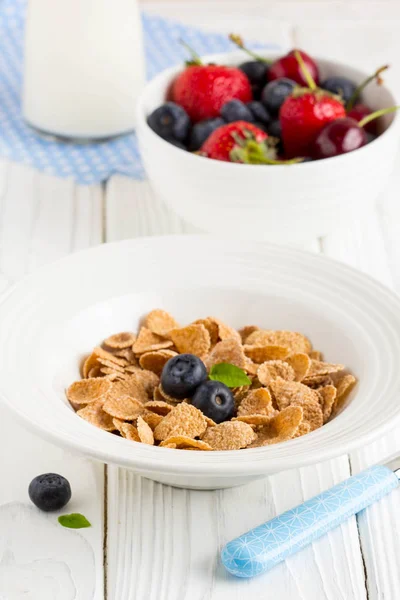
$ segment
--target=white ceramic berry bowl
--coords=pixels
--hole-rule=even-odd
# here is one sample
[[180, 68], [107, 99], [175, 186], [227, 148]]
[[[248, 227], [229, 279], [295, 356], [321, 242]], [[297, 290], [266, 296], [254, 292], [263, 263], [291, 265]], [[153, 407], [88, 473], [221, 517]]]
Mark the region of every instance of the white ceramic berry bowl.
[[[371, 143], [359, 150], [329, 159], [296, 165], [276, 166], [232, 164], [205, 158], [182, 150], [166, 142], [151, 130], [146, 121], [147, 116], [165, 101], [170, 84], [182, 66], [164, 71], [147, 84], [137, 104], [137, 131], [142, 157], [152, 187], [171, 209], [187, 221], [201, 230], [220, 235], [229, 234], [251, 239], [285, 242], [298, 242], [325, 235], [350, 217], [351, 213], [358, 214], [374, 202], [385, 184], [392, 169], [400, 134], [400, 116], [391, 114], [380, 119], [384, 133]], [[394, 95], [385, 85], [381, 86], [371, 83], [363, 93], [363, 100], [375, 110], [397, 104]], [[323, 78], [335, 74], [346, 76], [358, 83], [369, 75], [342, 63], [316, 58]], [[206, 57], [204, 61], [224, 64], [238, 64], [246, 60], [244, 52], [235, 52]], [[278, 55], [264, 54], [271, 59]]]
[[[0, 399], [28, 427], [55, 443], [95, 459], [129, 468], [151, 479], [178, 486], [203, 489], [235, 486], [272, 473], [321, 461], [349, 451], [381, 435], [400, 418], [400, 372], [397, 365], [400, 352], [400, 299], [375, 281], [341, 264], [316, 255], [263, 243], [223, 241], [203, 236], [178, 236], [141, 239], [100, 246], [74, 255], [40, 270], [14, 287], [0, 302]], [[142, 316], [155, 307], [167, 308], [183, 325], [201, 316], [214, 315], [237, 327], [253, 323], [266, 328], [299, 330], [308, 335], [317, 349], [323, 351], [326, 359], [344, 363], [360, 380], [343, 411], [325, 426], [301, 438], [264, 448], [217, 452], [190, 452], [154, 447], [129, 441], [98, 429], [76, 415], [66, 400], [65, 388], [79, 377], [79, 365], [86, 354], [106, 337], [118, 331], [135, 330]]]

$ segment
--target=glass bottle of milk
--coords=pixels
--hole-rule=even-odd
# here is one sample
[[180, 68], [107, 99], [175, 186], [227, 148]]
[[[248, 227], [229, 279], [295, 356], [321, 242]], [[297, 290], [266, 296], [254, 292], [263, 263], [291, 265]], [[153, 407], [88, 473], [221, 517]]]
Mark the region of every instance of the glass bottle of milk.
[[144, 63], [140, 17], [137, 0], [29, 0], [26, 27], [24, 84], [23, 93], [23, 115], [28, 124], [44, 133], [80, 141], [98, 140], [129, 132], [135, 127], [135, 102], [144, 82]]

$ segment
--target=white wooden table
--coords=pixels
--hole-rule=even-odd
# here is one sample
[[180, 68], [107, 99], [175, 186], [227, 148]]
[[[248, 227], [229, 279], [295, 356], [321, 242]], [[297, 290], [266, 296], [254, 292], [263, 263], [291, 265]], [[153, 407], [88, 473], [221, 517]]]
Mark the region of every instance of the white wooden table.
[[[0, 600], [200, 600], [238, 600], [243, 598], [285, 600], [398, 600], [400, 596], [400, 522], [398, 512], [400, 497], [398, 490], [264, 576], [253, 580], [237, 580], [225, 574], [218, 561], [218, 552], [225, 541], [400, 449], [400, 429], [355, 453], [322, 464], [273, 476], [241, 488], [209, 493], [170, 488], [139, 477], [120, 468], [104, 466], [70, 454], [26, 432], [10, 415], [0, 408]], [[98, 243], [145, 235], [191, 232], [191, 228], [166, 210], [154, 196], [147, 182], [138, 182], [115, 176], [104, 186], [81, 187], [68, 180], [57, 179], [16, 164], [0, 162], [0, 291], [44, 263]], [[371, 70], [389, 61], [394, 65], [388, 80], [396, 86], [396, 73], [400, 75], [400, 6], [395, 2], [226, 2], [147, 3], [148, 10], [220, 31], [239, 31], [246, 37], [277, 42], [283, 47], [297, 45], [309, 51], [347, 60]], [[349, 263], [400, 291], [400, 175], [396, 172], [374, 213], [361, 214], [356, 222], [326, 238], [310, 240], [307, 248]], [[44, 515], [30, 505], [27, 495], [28, 484], [35, 475], [49, 471], [59, 472], [70, 479], [74, 497], [68, 509], [84, 513], [94, 526], [76, 533], [59, 527], [53, 515]], [[29, 357], [21, 356], [22, 374], [23, 364]]]

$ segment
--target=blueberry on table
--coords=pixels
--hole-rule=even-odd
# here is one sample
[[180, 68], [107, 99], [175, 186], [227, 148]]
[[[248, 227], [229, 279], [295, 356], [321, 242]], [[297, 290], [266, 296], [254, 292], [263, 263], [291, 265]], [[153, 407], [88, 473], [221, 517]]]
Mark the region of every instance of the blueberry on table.
[[192, 396], [199, 385], [207, 380], [207, 371], [205, 365], [197, 356], [190, 354], [181, 354], [172, 358], [164, 365], [161, 376], [161, 385], [164, 391], [173, 398], [180, 399], [188, 398]]
[[71, 490], [69, 482], [63, 476], [52, 473], [47, 473], [35, 477], [30, 483], [28, 492], [31, 500], [39, 509], [47, 512], [61, 509], [68, 503], [71, 497]]
[[227, 123], [231, 122], [240, 121], [253, 122], [254, 118], [252, 113], [248, 106], [239, 100], [233, 99], [223, 105], [220, 112], [221, 116]]
[[272, 81], [267, 84], [262, 91], [261, 100], [268, 111], [273, 115], [277, 115], [282, 105], [288, 96], [291, 95], [297, 84], [293, 80], [286, 78], [281, 78]]
[[203, 144], [211, 134], [215, 130], [219, 127], [225, 125], [225, 121], [219, 117], [214, 118], [201, 121], [195, 124], [192, 129], [189, 136], [189, 151], [196, 151], [200, 149]]
[[320, 87], [334, 94], [340, 95], [345, 103], [350, 99], [355, 92], [357, 88], [356, 84], [348, 78], [339, 76], [331, 76], [323, 81]]
[[149, 115], [147, 122], [151, 129], [160, 136], [164, 138], [173, 138], [181, 141], [185, 140], [189, 132], [190, 124], [190, 120], [188, 115], [182, 107], [172, 102], [167, 102], [156, 109]]
[[257, 123], [262, 123], [267, 126], [271, 120], [271, 116], [265, 107], [261, 102], [257, 101], [254, 101], [247, 103], [247, 106], [250, 110], [254, 118]]
[[231, 419], [234, 415], [235, 404], [231, 390], [224, 384], [218, 381], [210, 381], [203, 383], [198, 387], [190, 403], [203, 412], [204, 415], [214, 420], [217, 424]]

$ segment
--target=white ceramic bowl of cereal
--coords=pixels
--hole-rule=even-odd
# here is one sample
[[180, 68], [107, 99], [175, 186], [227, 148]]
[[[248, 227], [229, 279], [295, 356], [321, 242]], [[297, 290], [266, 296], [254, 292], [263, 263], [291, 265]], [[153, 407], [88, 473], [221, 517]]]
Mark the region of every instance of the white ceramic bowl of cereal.
[[[400, 298], [373, 280], [344, 265], [316, 255], [268, 244], [217, 240], [204, 236], [175, 236], [140, 239], [104, 245], [74, 255], [41, 269], [11, 289], [0, 301], [0, 398], [28, 427], [55, 443], [95, 459], [129, 468], [146, 477], [172, 485], [203, 489], [235, 486], [272, 473], [321, 461], [349, 451], [381, 435], [399, 420], [400, 373], [397, 365], [400, 352]], [[193, 452], [155, 447], [130, 441], [97, 428], [77, 416], [66, 400], [65, 388], [79, 377], [79, 366], [83, 357], [105, 338], [118, 331], [137, 329], [140, 319], [154, 307], [166, 308], [183, 324], [211, 314], [236, 327], [251, 323], [264, 328], [303, 331], [328, 360], [344, 363], [359, 380], [341, 413], [322, 427], [302, 437], [271, 446], [233, 451]]]
[[[390, 114], [381, 119], [383, 133], [371, 143], [355, 151], [329, 159], [288, 166], [267, 166], [236, 164], [208, 159], [175, 147], [158, 136], [146, 123], [147, 116], [165, 101], [171, 83], [183, 66], [179, 66], [164, 71], [147, 84], [137, 104], [137, 131], [141, 153], [149, 180], [157, 195], [181, 217], [201, 230], [218, 235], [231, 234], [242, 238], [292, 243], [326, 235], [334, 228], [349, 219], [349, 215], [361, 212], [374, 202], [385, 184], [392, 169], [398, 146], [400, 126], [400, 115]], [[363, 101], [376, 110], [399, 104], [389, 87], [372, 84], [363, 92]], [[333, 75], [342, 75], [360, 83], [369, 75], [347, 65], [316, 57], [323, 78]], [[235, 51], [204, 58], [205, 62], [214, 62], [218, 64], [238, 64], [246, 59], [244, 53]], [[267, 58], [276, 58], [271, 53]]]

